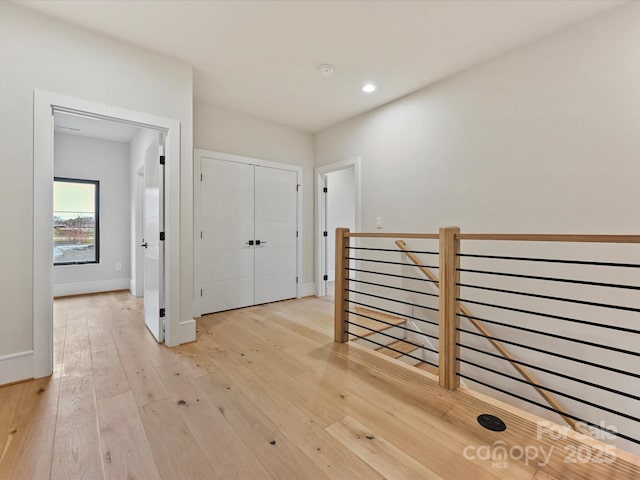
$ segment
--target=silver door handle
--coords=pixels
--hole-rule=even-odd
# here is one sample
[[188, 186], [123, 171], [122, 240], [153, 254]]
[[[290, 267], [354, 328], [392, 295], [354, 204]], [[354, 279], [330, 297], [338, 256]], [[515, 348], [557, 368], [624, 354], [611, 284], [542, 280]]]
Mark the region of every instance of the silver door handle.
[[268, 243], [269, 242], [258, 240], [256, 240], [256, 245], [259, 245]]

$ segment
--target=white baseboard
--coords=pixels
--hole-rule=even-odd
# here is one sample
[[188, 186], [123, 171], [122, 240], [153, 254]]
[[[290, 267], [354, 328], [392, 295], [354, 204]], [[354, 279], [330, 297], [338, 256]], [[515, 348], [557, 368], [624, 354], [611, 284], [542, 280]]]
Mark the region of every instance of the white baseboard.
[[184, 321], [180, 322], [179, 331], [178, 333], [179, 337], [179, 343], [177, 344], [182, 344], [196, 341], [196, 323], [195, 319], [191, 319]]
[[33, 378], [34, 374], [33, 355], [33, 351], [31, 350], [0, 357], [0, 386], [11, 383], [27, 379]]
[[136, 284], [134, 280], [132, 278], [129, 282], [129, 289], [132, 295], [135, 296], [136, 296]]
[[56, 284], [53, 285], [53, 293], [54, 297], [58, 297], [112, 291], [130, 289], [130, 279], [126, 278], [122, 279], [118, 279], [98, 281], [74, 283]]
[[305, 283], [307, 284], [303, 284], [303, 288], [302, 295], [303, 297], [316, 295], [316, 292], [315, 283]]

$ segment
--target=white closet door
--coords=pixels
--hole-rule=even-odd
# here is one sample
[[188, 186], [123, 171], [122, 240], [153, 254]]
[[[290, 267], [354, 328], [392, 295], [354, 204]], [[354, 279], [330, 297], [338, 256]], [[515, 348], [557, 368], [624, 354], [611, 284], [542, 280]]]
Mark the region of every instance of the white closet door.
[[255, 304], [261, 304], [296, 297], [297, 245], [297, 172], [257, 166], [255, 172]]
[[207, 158], [203, 158], [201, 164], [202, 179], [201, 192], [201, 222], [202, 228], [200, 277], [202, 293], [201, 304], [203, 314], [254, 305], [254, 247], [248, 243], [254, 241], [254, 167], [251, 165]]

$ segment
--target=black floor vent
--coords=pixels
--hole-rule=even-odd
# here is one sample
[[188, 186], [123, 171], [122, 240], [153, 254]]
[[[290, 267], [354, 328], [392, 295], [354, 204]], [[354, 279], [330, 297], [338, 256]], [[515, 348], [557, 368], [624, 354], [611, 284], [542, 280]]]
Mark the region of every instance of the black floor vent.
[[488, 414], [482, 414], [477, 417], [478, 423], [485, 428], [489, 430], [498, 432], [505, 431], [507, 427], [505, 423], [499, 418], [495, 416]]

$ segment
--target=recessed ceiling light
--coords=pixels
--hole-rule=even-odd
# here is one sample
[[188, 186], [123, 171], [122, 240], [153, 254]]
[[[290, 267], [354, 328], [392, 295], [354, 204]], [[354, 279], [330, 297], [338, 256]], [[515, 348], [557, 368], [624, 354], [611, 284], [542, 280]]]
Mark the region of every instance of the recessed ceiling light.
[[362, 91], [365, 93], [370, 93], [374, 92], [377, 88], [374, 84], [368, 83], [364, 85], [363, 84]]

